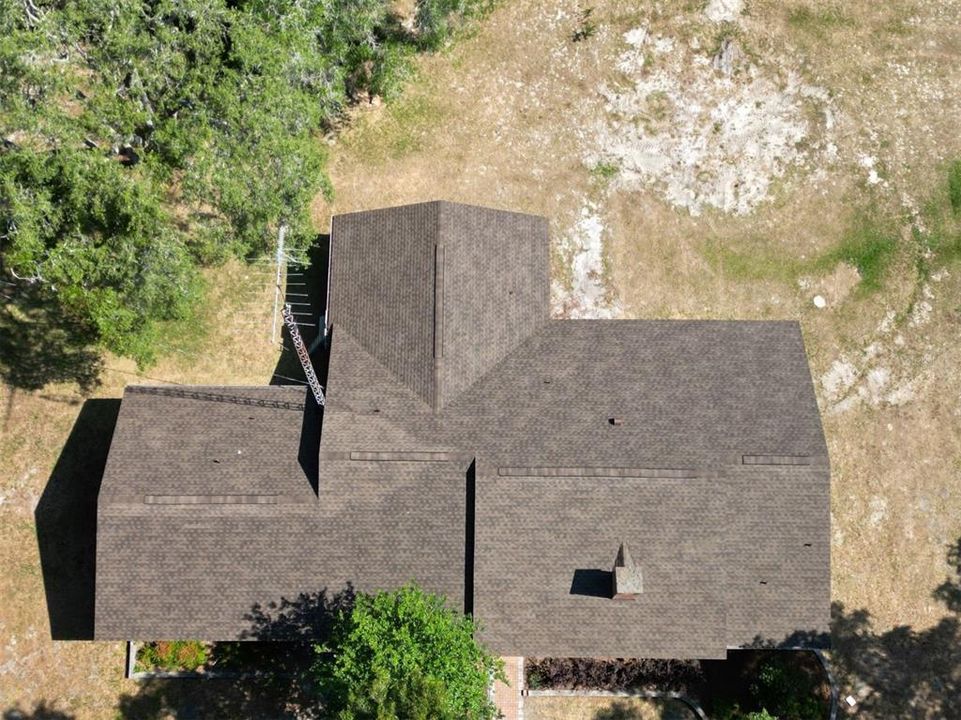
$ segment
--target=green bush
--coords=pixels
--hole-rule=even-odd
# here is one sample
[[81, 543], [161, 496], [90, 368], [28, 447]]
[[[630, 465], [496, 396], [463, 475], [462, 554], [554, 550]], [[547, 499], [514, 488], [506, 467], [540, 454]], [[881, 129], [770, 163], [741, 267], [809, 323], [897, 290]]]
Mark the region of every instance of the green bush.
[[138, 649], [136, 661], [136, 667], [138, 671], [195, 671], [207, 662], [208, 647], [205, 643], [198, 641], [156, 641], [143, 644]]
[[762, 663], [758, 669], [755, 681], [750, 685], [750, 692], [758, 707], [765, 713], [770, 713], [783, 720], [821, 720], [823, 711], [821, 703], [815, 693], [816, 682], [799, 667], [791, 654], [773, 656]]
[[353, 609], [337, 618], [330, 644], [316, 647], [320, 656], [312, 671], [325, 695], [328, 710], [343, 720], [378, 720], [432, 718], [456, 720], [486, 720], [495, 716], [495, 710], [486, 693], [491, 675], [503, 677], [500, 662], [474, 640], [476, 626], [470, 618], [446, 607], [444, 599], [409, 586], [396, 591], [358, 596]]
[[466, 20], [483, 14], [493, 6], [493, 0], [416, 0], [415, 25], [420, 46], [426, 49], [435, 50], [443, 46]]

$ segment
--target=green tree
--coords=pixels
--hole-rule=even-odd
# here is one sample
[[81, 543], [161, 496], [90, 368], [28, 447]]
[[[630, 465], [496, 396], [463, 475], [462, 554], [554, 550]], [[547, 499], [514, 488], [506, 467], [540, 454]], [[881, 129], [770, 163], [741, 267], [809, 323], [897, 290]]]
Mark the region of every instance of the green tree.
[[[385, 0], [72, 0], [60, 4], [31, 0], [0, 0], [0, 276], [17, 299], [44, 300], [50, 317], [68, 317], [72, 327], [83, 326], [92, 342], [145, 364], [154, 357], [158, 322], [182, 316], [200, 299], [197, 268], [233, 257], [254, 258], [269, 250], [281, 225], [292, 250], [304, 249], [315, 236], [308, 210], [317, 193], [332, 194], [321, 135], [335, 131], [349, 105], [377, 95], [391, 97], [408, 73], [410, 54], [422, 45], [417, 36], [405, 30]], [[437, 3], [431, 27], [465, 11], [475, 0], [427, 0]]]
[[318, 659], [314, 671], [330, 708], [341, 720], [393, 720], [397, 718], [486, 719], [495, 717], [495, 709], [486, 695], [491, 676], [504, 677], [500, 661], [485, 650], [474, 638], [476, 626], [473, 620], [446, 607], [444, 599], [408, 586], [396, 591], [359, 596], [352, 610], [341, 615], [335, 626], [330, 644], [317, 647], [318, 652], [334, 654], [332, 660], [325, 654]]

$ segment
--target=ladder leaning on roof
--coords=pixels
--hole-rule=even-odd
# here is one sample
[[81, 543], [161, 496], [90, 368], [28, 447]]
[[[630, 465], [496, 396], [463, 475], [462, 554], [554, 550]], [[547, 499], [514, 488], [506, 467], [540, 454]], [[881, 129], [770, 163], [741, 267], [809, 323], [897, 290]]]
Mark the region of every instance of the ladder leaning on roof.
[[300, 334], [298, 326], [293, 316], [291, 305], [287, 302], [282, 311], [284, 322], [288, 329], [293, 344], [304, 371], [308, 383], [319, 406], [325, 406], [325, 395], [314, 370], [309, 354]]

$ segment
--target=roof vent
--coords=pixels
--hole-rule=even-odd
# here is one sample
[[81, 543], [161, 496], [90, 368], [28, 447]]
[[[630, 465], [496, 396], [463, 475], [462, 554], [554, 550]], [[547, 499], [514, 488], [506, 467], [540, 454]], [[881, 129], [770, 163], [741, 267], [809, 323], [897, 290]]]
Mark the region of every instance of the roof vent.
[[612, 597], [616, 600], [633, 600], [643, 592], [643, 586], [641, 570], [634, 562], [625, 544], [621, 542], [612, 572]]
[[619, 426], [623, 425], [623, 418], [619, 416], [613, 416], [609, 417], [608, 421], [611, 426]]

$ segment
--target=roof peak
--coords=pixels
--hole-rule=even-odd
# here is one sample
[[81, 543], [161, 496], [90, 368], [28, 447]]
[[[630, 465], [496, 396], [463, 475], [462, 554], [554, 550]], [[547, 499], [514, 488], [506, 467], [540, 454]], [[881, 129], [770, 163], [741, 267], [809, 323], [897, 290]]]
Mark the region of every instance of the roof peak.
[[435, 201], [333, 217], [331, 236], [331, 277], [329, 321], [346, 329], [380, 363], [435, 410], [440, 410], [470, 387], [506, 355], [549, 320], [549, 285], [547, 220], [540, 217], [444, 201]]

